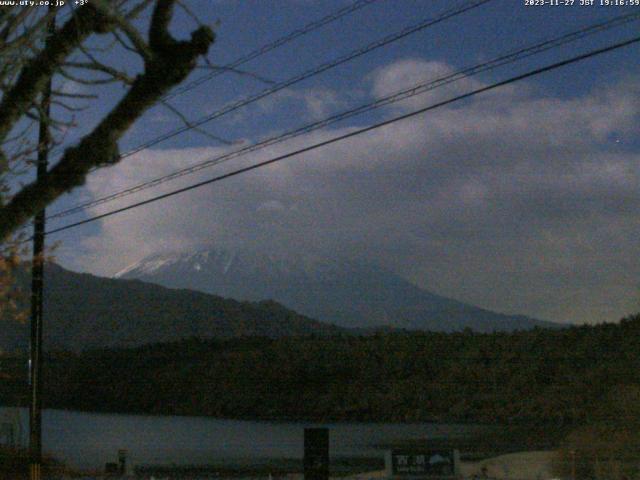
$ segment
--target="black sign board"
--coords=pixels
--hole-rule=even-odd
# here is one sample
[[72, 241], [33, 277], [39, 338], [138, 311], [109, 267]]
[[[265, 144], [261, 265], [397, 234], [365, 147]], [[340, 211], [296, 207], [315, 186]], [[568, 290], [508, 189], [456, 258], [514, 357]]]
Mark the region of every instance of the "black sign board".
[[126, 473], [126, 464], [127, 450], [121, 449], [119, 450], [118, 451], [118, 462], [119, 466], [120, 474], [123, 475]]
[[328, 480], [329, 474], [329, 430], [326, 428], [305, 428], [304, 433], [304, 480]]
[[454, 450], [392, 450], [390, 457], [391, 474], [394, 476], [405, 477], [444, 477], [456, 475], [456, 456]]
[[109, 476], [115, 476], [120, 474], [119, 465], [113, 462], [109, 462], [105, 464], [105, 474]]

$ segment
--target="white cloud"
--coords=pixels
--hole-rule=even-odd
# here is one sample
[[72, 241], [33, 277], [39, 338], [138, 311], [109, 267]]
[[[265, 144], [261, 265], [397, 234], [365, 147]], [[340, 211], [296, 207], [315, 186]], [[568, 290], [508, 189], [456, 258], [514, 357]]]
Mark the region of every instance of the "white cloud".
[[293, 103], [304, 109], [308, 118], [314, 120], [319, 120], [324, 118], [344, 106], [345, 102], [337, 92], [328, 88], [315, 87], [317, 88], [298, 89], [288, 88], [280, 91], [263, 99], [258, 102], [259, 106], [263, 113], [271, 113], [280, 108], [286, 108]]
[[[457, 72], [454, 68], [445, 63], [437, 61], [426, 61], [422, 59], [405, 59], [375, 70], [370, 76], [372, 83], [372, 92], [375, 98], [379, 99], [411, 88], [422, 83], [436, 82], [446, 78], [450, 78]], [[412, 110], [456, 96], [482, 86], [476, 79], [464, 77], [457, 81], [449, 83], [422, 94], [394, 104], [394, 108]]]
[[[258, 241], [265, 245], [313, 246], [374, 259], [430, 289], [490, 308], [562, 320], [610, 320], [632, 310], [640, 273], [640, 246], [636, 240], [640, 219], [640, 152], [623, 150], [609, 137], [613, 134], [637, 135], [640, 115], [640, 88], [599, 90], [583, 97], [567, 99], [544, 97], [523, 85], [524, 94], [514, 90], [493, 92], [491, 98], [479, 97], [461, 106], [440, 109], [264, 168], [104, 220], [100, 234], [83, 239], [82, 246], [88, 252], [76, 266], [107, 275], [152, 252], [185, 248], [204, 243]], [[96, 197], [221, 153], [224, 149], [149, 150], [93, 176], [86, 187]], [[370, 78], [374, 95], [380, 96], [424, 74], [442, 74], [453, 69], [446, 64], [409, 59], [374, 72]], [[153, 195], [349, 131], [321, 131], [200, 173], [151, 191]], [[403, 104], [402, 109], [413, 107], [431, 97]], [[462, 85], [454, 85], [445, 95], [455, 94]]]

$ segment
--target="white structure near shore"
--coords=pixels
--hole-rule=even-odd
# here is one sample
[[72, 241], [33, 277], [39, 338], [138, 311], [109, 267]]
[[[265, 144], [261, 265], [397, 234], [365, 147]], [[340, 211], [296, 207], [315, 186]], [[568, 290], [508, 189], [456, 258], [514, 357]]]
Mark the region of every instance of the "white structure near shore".
[[[460, 474], [467, 480], [475, 477], [482, 478], [483, 468], [488, 478], [498, 480], [550, 480], [554, 478], [552, 471], [552, 461], [555, 451], [528, 451], [503, 455], [476, 462], [468, 462], [462, 461], [460, 465]], [[348, 477], [348, 480], [381, 480], [386, 478], [386, 471], [368, 472]]]

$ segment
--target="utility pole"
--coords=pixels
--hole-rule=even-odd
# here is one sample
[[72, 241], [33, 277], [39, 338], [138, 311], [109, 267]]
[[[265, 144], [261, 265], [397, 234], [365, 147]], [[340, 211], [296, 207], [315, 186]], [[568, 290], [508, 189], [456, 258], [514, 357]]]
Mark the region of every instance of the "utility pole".
[[[44, 263], [45, 229], [45, 210], [43, 209], [34, 218], [33, 254], [32, 265], [32, 280], [30, 336], [30, 363], [29, 368], [31, 393], [29, 425], [30, 429], [29, 443], [30, 457], [30, 480], [41, 480], [42, 452], [42, 352], [43, 320], [43, 285]], [[37, 180], [43, 179], [47, 174], [49, 145], [51, 140], [49, 125], [51, 90], [51, 77], [43, 90], [40, 104], [41, 110], [40, 115], [37, 164]], [[55, 8], [52, 1], [49, 7], [50, 16], [47, 26], [45, 44], [49, 42], [50, 38], [55, 32]]]

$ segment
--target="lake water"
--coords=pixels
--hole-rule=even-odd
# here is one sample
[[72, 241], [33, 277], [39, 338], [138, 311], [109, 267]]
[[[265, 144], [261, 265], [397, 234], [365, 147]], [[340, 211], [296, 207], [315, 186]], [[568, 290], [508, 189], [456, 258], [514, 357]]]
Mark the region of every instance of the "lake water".
[[[325, 424], [294, 422], [269, 422], [226, 420], [202, 417], [153, 416], [105, 414], [55, 410], [44, 410], [43, 415], [43, 450], [80, 469], [103, 469], [106, 462], [116, 461], [117, 449], [127, 449], [130, 464], [217, 464], [250, 465], [270, 459], [290, 458], [301, 459], [303, 455], [303, 431], [306, 426], [325, 426], [330, 428], [330, 447], [332, 456], [370, 457], [383, 456], [383, 451], [375, 445], [396, 440], [465, 436], [479, 428], [470, 425], [436, 424], [344, 423], [336, 424]], [[28, 411], [20, 408], [19, 413], [25, 440], [28, 433]], [[11, 410], [0, 407], [0, 419]]]

